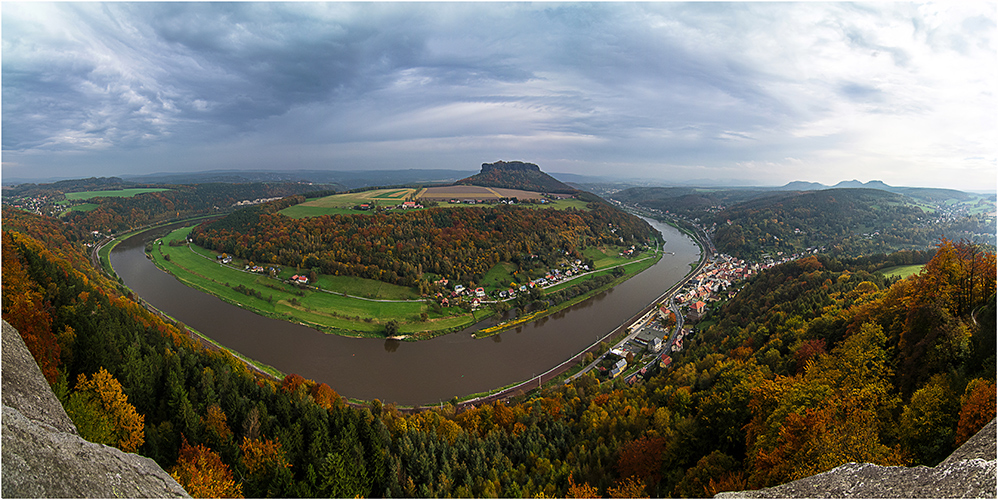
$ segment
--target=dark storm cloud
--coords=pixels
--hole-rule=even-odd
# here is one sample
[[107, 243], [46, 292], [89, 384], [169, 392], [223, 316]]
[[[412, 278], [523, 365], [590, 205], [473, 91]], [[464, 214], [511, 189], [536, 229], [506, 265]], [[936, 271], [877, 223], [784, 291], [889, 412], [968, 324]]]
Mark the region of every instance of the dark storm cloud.
[[84, 175], [207, 168], [335, 167], [395, 168], [401, 163], [466, 169], [497, 158], [534, 160], [546, 168], [596, 174], [605, 167], [639, 176], [739, 176], [758, 182], [782, 182], [808, 168], [808, 180], [833, 181], [815, 173], [835, 166], [837, 175], [862, 176], [838, 166], [867, 172], [884, 160], [928, 180], [940, 164], [958, 161], [976, 175], [994, 168], [994, 156], [980, 151], [986, 142], [976, 130], [995, 130], [983, 110], [994, 108], [994, 97], [985, 90], [994, 79], [994, 12], [985, 8], [944, 8], [938, 5], [643, 3], [113, 3], [5, 4], [3, 15], [3, 147], [5, 172], [49, 168], [54, 176], [84, 168]]

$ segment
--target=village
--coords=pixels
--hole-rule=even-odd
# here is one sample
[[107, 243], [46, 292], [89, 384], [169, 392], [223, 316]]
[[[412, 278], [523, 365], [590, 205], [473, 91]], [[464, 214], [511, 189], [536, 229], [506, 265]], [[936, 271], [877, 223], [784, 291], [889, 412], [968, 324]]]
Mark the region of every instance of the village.
[[706, 317], [712, 304], [734, 297], [737, 293], [737, 286], [744, 280], [765, 269], [800, 258], [810, 253], [782, 256], [777, 260], [769, 259], [761, 263], [750, 263], [725, 254], [714, 254], [706, 260], [698, 271], [677, 287], [667, 300], [658, 304], [626, 328], [627, 336], [568, 380], [572, 380], [592, 370], [599, 381], [609, 381], [622, 376], [627, 384], [634, 384], [650, 376], [655, 369], [666, 369], [672, 364], [672, 355], [682, 351], [684, 339], [697, 333], [697, 324]]
[[[508, 289], [491, 292], [496, 296], [492, 297], [484, 287], [466, 287], [461, 284], [454, 284], [448, 295], [441, 291], [436, 294], [437, 299], [443, 307], [449, 307], [470, 299], [471, 309], [477, 309], [490, 302], [509, 301], [516, 299], [518, 294], [527, 293], [534, 289], [540, 290], [580, 276], [593, 271], [588, 264], [583, 263], [580, 259], [564, 262], [559, 268], [550, 268], [545, 276], [534, 279], [522, 284], [510, 283]], [[443, 279], [434, 282], [435, 285], [439, 285], [447, 289], [450, 284], [449, 280]], [[629, 250], [633, 253], [633, 249]]]

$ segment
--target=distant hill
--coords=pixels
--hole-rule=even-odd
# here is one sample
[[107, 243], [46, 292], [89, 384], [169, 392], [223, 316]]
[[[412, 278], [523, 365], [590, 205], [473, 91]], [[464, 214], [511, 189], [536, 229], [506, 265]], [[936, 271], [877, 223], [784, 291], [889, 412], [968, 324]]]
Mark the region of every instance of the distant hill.
[[464, 170], [430, 169], [397, 169], [389, 170], [349, 171], [327, 170], [291, 170], [269, 171], [223, 170], [199, 172], [162, 173], [123, 177], [133, 182], [179, 184], [215, 183], [280, 182], [309, 182], [343, 186], [342, 190], [376, 186], [411, 184], [448, 184], [467, 176], [471, 172]]
[[761, 197], [780, 195], [781, 193], [763, 189], [720, 189], [685, 187], [634, 187], [616, 192], [611, 195], [613, 199], [626, 203], [639, 205], [675, 214], [687, 216], [691, 218], [700, 217], [706, 212], [740, 203]]
[[849, 181], [842, 181], [831, 187], [817, 182], [795, 181], [775, 189], [782, 191], [815, 191], [829, 189], [842, 189], [859, 188], [874, 189], [909, 196], [916, 199], [933, 203], [943, 203], [947, 201], [966, 201], [974, 197], [974, 195], [961, 191], [950, 189], [937, 188], [905, 187], [891, 186], [879, 180], [874, 180], [864, 183], [854, 179]]
[[121, 189], [134, 186], [134, 183], [124, 181], [117, 177], [92, 177], [84, 179], [61, 180], [51, 183], [36, 184], [32, 183], [22, 183], [7, 189], [4, 196], [37, 196], [80, 191], [95, 190]]
[[942, 236], [954, 240], [965, 239], [976, 242], [994, 244], [994, 219], [986, 215], [945, 215], [927, 210], [921, 201], [907, 195], [875, 189], [836, 188], [827, 190], [782, 193], [741, 202], [717, 211], [710, 217], [717, 226], [715, 241], [718, 250], [744, 258], [756, 258], [765, 253], [775, 255], [781, 252], [788, 254], [817, 249], [834, 255], [854, 256], [899, 250], [932, 248]]
[[531, 191], [553, 193], [574, 194], [577, 190], [540, 171], [539, 165], [518, 161], [505, 162], [500, 160], [494, 163], [483, 163], [479, 174], [458, 181], [454, 184], [459, 184], [516, 189]]

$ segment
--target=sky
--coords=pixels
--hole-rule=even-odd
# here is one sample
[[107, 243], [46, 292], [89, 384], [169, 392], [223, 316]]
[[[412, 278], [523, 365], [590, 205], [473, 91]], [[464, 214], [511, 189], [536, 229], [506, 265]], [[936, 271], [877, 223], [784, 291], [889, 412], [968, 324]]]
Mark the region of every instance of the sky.
[[309, 169], [350, 170], [433, 168], [476, 171], [484, 161], [519, 160], [537, 163], [544, 172], [655, 180], [664, 184], [705, 183], [774, 186], [797, 180], [834, 184], [843, 180], [880, 180], [890, 185], [995, 190], [998, 175], [998, 2], [948, 2], [934, 3], [880, 2], [864, 3], [312, 3], [74, 3], [2, 2], [2, 60], [2, 172], [4, 178], [65, 178], [230, 169], [259, 170]]

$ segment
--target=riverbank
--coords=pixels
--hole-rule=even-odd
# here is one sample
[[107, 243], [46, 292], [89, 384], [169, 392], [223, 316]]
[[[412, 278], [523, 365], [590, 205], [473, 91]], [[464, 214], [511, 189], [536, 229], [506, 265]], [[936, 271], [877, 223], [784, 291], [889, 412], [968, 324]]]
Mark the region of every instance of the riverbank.
[[689, 263], [699, 260], [700, 248], [672, 227], [650, 220], [668, 242], [659, 261], [626, 282], [571, 307], [485, 339], [472, 339], [471, 334], [489, 324], [420, 342], [408, 342], [384, 339], [361, 339], [326, 334], [296, 323], [264, 317], [193, 289], [155, 267], [137, 238], [122, 243], [111, 254], [111, 261], [124, 283], [145, 301], [246, 358], [258, 360], [285, 373], [293, 373], [334, 387], [338, 393], [355, 401], [379, 400], [411, 407], [492, 394], [513, 384], [536, 388], [536, 375], [563, 364], [626, 321], [641, 304], [648, 304], [689, 272]]
[[[187, 241], [191, 227], [175, 229], [146, 248], [156, 266], [190, 287], [215, 296], [229, 303], [267, 317], [298, 323], [327, 333], [356, 338], [389, 338], [407, 341], [425, 340], [463, 330], [495, 315], [498, 309], [485, 302], [483, 307], [468, 311], [453, 307], [441, 307], [434, 301], [419, 297], [413, 289], [362, 278], [342, 276], [313, 276], [314, 284], [302, 285], [291, 281], [293, 270], [276, 269], [270, 273], [251, 272], [245, 268], [254, 264], [236, 258], [227, 263], [220, 262], [216, 254]], [[529, 313], [528, 318], [519, 318], [508, 324], [487, 328], [486, 336], [562, 310], [621, 283], [650, 267], [662, 257], [660, 252], [631, 262], [580, 274], [549, 288], [554, 292], [596, 279], [606, 280], [608, 274], [619, 268], [623, 274], [609, 282], [542, 311]], [[394, 329], [390, 333], [389, 325], [394, 322]], [[603, 257], [604, 262], [614, 260]]]

